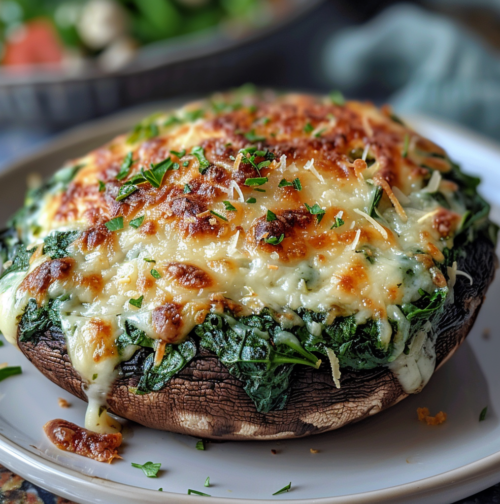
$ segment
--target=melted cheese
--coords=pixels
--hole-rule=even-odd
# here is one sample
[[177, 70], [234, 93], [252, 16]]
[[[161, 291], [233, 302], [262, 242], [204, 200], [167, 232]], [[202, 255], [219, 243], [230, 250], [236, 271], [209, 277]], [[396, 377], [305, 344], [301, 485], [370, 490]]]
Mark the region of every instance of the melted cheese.
[[[433, 275], [423, 263], [413, 260], [417, 251], [443, 250], [453, 239], [443, 240], [432, 223], [441, 206], [427, 194], [441, 179], [435, 175], [427, 185], [424, 170], [415, 170], [415, 160], [401, 156], [401, 146], [408, 130], [391, 121], [372, 105], [350, 102], [342, 108], [311, 97], [290, 95], [267, 101], [254, 100], [257, 113], [246, 108], [215, 114], [206, 103], [195, 104], [175, 113], [182, 119], [188, 110], [204, 109], [204, 117], [194, 122], [161, 127], [169, 115], [159, 115], [153, 120], [161, 132], [157, 137], [130, 144], [123, 136], [75, 162], [85, 164], [67, 189], [58, 184], [44, 199], [34, 221], [43, 230], [37, 234], [38, 242], [53, 231], [76, 230], [86, 234], [69, 248], [74, 263], [70, 279], [52, 281], [44, 296], [46, 300], [68, 293], [72, 297], [64, 306], [62, 318], [72, 364], [86, 382], [90, 403], [86, 427], [106, 433], [118, 427], [101, 409], [120, 358], [115, 342], [127, 319], [152, 338], [180, 343], [222, 298], [229, 299], [244, 312], [251, 313], [269, 307], [284, 315], [302, 307], [330, 313], [331, 318], [355, 314], [360, 323], [372, 317], [380, 323], [382, 345], [388, 346], [392, 332], [388, 317], [401, 321], [391, 368], [399, 376], [405, 391], [419, 390], [433, 370], [432, 340], [424, 334], [415, 339], [409, 356], [404, 355], [404, 317], [396, 306], [419, 298], [418, 289], [434, 290]], [[28, 298], [19, 299], [16, 293], [27, 272], [9, 275], [0, 282], [0, 330], [14, 343], [18, 323]], [[179, 165], [166, 173], [160, 189], [145, 184], [123, 202], [114, 201], [121, 184], [169, 156]], [[406, 220], [402, 220], [388, 197], [382, 199], [377, 209], [377, 221], [369, 215], [375, 176], [391, 180], [395, 196], [404, 204]], [[266, 138], [264, 149], [275, 154], [257, 173], [239, 150], [251, 144], [240, 131], [252, 132]], [[358, 177], [348, 156], [366, 133], [371, 143], [360, 146], [377, 160]], [[318, 116], [316, 130], [323, 121], [329, 129], [318, 139], [304, 133], [304, 125]], [[135, 159], [127, 179], [119, 182], [114, 178], [129, 151]], [[110, 234], [102, 225], [117, 216], [124, 216], [124, 229]], [[211, 166], [204, 172], [192, 150], [200, 145]], [[245, 184], [246, 178], [267, 177], [266, 183], [257, 187]], [[321, 219], [307, 211], [305, 203], [325, 209]], [[290, 182], [298, 178], [302, 189], [279, 186], [284, 178]], [[334, 355], [329, 355], [336, 383], [340, 374]], [[284, 240], [275, 246], [266, 242], [273, 232]], [[154, 315], [161, 306], [168, 315], [159, 323]], [[129, 225], [132, 219], [145, 217], [139, 230]], [[144, 296], [141, 309], [128, 301]], [[268, 209], [278, 216], [276, 222], [266, 219]], [[342, 218], [346, 224], [332, 229], [336, 217]], [[187, 150], [181, 160], [169, 152]], [[454, 211], [460, 216], [466, 211], [455, 203]], [[106, 192], [99, 192], [99, 181], [106, 182]], [[415, 275], [404, 275], [410, 264]], [[173, 328], [173, 312], [180, 323]], [[228, 200], [235, 210], [226, 210]], [[161, 278], [151, 275], [154, 268]]]

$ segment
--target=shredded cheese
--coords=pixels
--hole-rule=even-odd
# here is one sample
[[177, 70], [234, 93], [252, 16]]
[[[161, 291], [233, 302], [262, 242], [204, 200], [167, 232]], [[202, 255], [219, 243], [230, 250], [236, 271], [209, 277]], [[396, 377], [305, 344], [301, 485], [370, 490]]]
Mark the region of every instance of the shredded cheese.
[[377, 177], [377, 183], [384, 189], [400, 218], [403, 222], [407, 222], [408, 218], [405, 211], [397, 198], [393, 192], [392, 189], [387, 181], [381, 177]]
[[370, 146], [369, 142], [365, 147], [363, 152], [361, 160], [366, 161], [367, 156], [369, 151]]
[[374, 219], [366, 213], [356, 208], [355, 207], [354, 212], [355, 212], [363, 217], [375, 227], [383, 237], [387, 240], [388, 238], [388, 234], [385, 228], [382, 226]]
[[393, 185], [392, 190], [395, 196], [399, 201], [402, 205], [406, 205], [410, 204], [411, 200], [397, 187]]
[[351, 245], [351, 249], [354, 250], [356, 250], [357, 245], [358, 245], [361, 233], [361, 231], [359, 228], [356, 232], [355, 238], [354, 239]]
[[434, 193], [438, 191], [442, 178], [442, 177], [439, 171], [434, 171], [432, 175], [426, 188], [423, 189], [423, 192], [432, 193]]
[[331, 366], [332, 370], [332, 377], [334, 382], [337, 389], [341, 389], [340, 381], [341, 373], [338, 359], [334, 351], [327, 347], [326, 350]]
[[314, 166], [314, 159], [312, 159], [308, 161], [304, 167], [305, 170], [308, 170], [315, 175], [322, 184], [325, 184], [325, 181], [322, 175], [320, 175]]
[[242, 153], [239, 153], [236, 157], [234, 162], [233, 169], [235, 171], [237, 171], [239, 168], [242, 158]]
[[279, 168], [282, 172], [286, 170], [287, 166], [287, 157], [286, 155], [282, 155], [280, 158], [280, 164], [278, 168], [278, 170]]
[[368, 116], [364, 115], [362, 120], [363, 122], [363, 127], [368, 137], [373, 137], [373, 130], [369, 122]]
[[233, 180], [231, 180], [229, 185], [229, 189], [231, 190], [230, 198], [233, 199], [234, 194], [233, 190], [234, 191], [235, 189], [238, 195], [238, 201], [242, 203], [244, 203], [244, 196], [238, 184]]
[[436, 210], [429, 212], [425, 214], [416, 221], [419, 223], [421, 223], [435, 215], [440, 211], [440, 209], [436, 209]]

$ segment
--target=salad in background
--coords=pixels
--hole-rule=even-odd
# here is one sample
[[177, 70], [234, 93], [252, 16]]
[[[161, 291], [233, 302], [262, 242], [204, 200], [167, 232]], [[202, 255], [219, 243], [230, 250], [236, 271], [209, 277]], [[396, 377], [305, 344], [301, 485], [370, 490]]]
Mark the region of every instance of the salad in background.
[[140, 47], [175, 37], [201, 32], [217, 26], [236, 39], [252, 29], [270, 24], [278, 13], [286, 9], [286, 0], [0, 0], [0, 62], [3, 68], [16, 71], [29, 69], [36, 65], [73, 68], [77, 70], [91, 59], [104, 71], [117, 70], [131, 61]]

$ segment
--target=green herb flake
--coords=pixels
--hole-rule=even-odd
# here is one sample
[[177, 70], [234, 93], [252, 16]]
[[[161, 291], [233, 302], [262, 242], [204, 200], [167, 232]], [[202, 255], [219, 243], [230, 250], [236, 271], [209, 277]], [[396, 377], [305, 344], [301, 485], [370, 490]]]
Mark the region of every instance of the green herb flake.
[[247, 203], [252, 204], [256, 203], [257, 200], [255, 199], [257, 198], [251, 197], [247, 199], [246, 202]]
[[158, 489], [158, 491], [163, 492], [163, 488], [162, 487]]
[[410, 139], [410, 137], [408, 133], [405, 135], [403, 148], [402, 153], [402, 157], [405, 158], [408, 156], [408, 151]]
[[153, 277], [154, 278], [158, 280], [161, 279], [161, 275], [156, 269], [152, 269], [150, 272]]
[[283, 240], [285, 236], [286, 235], [282, 234], [281, 235], [279, 238], [275, 237], [265, 238], [264, 241], [265, 243], [270, 244], [275, 246], [280, 244]]
[[210, 487], [210, 477], [207, 477], [204, 484], [205, 487]]
[[255, 130], [254, 129], [249, 132], [243, 134], [243, 135], [248, 141], [252, 143], [263, 142], [267, 139], [265, 138], [267, 137], [256, 134]]
[[212, 210], [210, 210], [210, 213], [215, 216], [222, 220], [227, 222], [228, 220], [227, 218], [216, 212]]
[[258, 177], [254, 178], [247, 178], [245, 181], [244, 185], [251, 187], [258, 186], [262, 185], [268, 182], [268, 178], [266, 177]]
[[265, 193], [266, 191], [266, 190], [259, 188], [255, 188], [254, 190], [258, 192], [260, 192]]
[[187, 194], [192, 192], [191, 186], [190, 188], [189, 184], [185, 184], [184, 186], [183, 193], [186, 194]]
[[182, 164], [183, 167], [188, 167], [189, 165], [189, 161], [184, 161]]
[[187, 494], [190, 495], [195, 495], [202, 496], [211, 497], [211, 495], [205, 493], [190, 489], [189, 488]]
[[145, 219], [145, 216], [141, 216], [131, 221], [130, 222], [130, 226], [136, 229], [138, 229], [143, 223]]
[[328, 128], [324, 127], [325, 128], [322, 128], [314, 134], [315, 139], [316, 138], [319, 138], [326, 132]]
[[98, 378], [98, 374], [96, 372], [94, 375], [93, 373], [92, 380], [94, 381]]
[[295, 178], [297, 179], [294, 179], [293, 184], [294, 188], [298, 191], [300, 191], [302, 190], [302, 186], [299, 178]]
[[1, 339], [0, 342], [0, 347], [4, 346], [4, 343]]
[[275, 214], [270, 210], [268, 210], [266, 216], [266, 221], [269, 222], [275, 221], [277, 218], [276, 214]]
[[170, 153], [174, 155], [178, 158], [180, 159], [186, 155], [186, 149], [181, 150], [183, 151], [179, 151], [171, 150]]
[[160, 188], [162, 184], [165, 175], [167, 171], [172, 170], [178, 169], [179, 167], [178, 163], [174, 163], [178, 166], [176, 168], [170, 157], [169, 157], [164, 160], [156, 164], [151, 163], [151, 169], [146, 171], [141, 170], [141, 174], [145, 180], [151, 184], [154, 188]]
[[197, 146], [192, 148], [191, 153], [193, 155], [196, 157], [199, 163], [199, 172], [203, 174], [210, 166], [210, 162], [206, 159], [203, 147], [199, 146]]
[[106, 186], [104, 182], [100, 180], [98, 182], [99, 192], [104, 192], [106, 190]]
[[13, 366], [9, 367], [5, 367], [1, 369], [0, 370], [0, 381], [2, 381], [11, 376], [22, 374], [22, 370], [20, 366]]
[[176, 124], [181, 124], [182, 122], [180, 119], [174, 116], [169, 116], [171, 117], [167, 118], [163, 124], [164, 127], [168, 127], [172, 126]]
[[335, 221], [333, 225], [332, 225], [330, 229], [338, 228], [345, 224], [344, 220], [339, 217], [335, 217]]
[[289, 182], [285, 179], [282, 179], [278, 185], [278, 187], [283, 188], [281, 187], [286, 187], [293, 186], [293, 183]]
[[132, 194], [138, 190], [138, 186], [131, 184], [124, 184], [120, 189], [116, 198], [116, 201], [119, 202], [124, 200], [130, 196]]
[[281, 489], [271, 495], [275, 496], [273, 495], [278, 495], [287, 492], [289, 492], [291, 488], [291, 481], [290, 483]]
[[187, 111], [185, 114], [185, 119], [190, 122], [193, 122], [203, 117], [205, 113], [206, 112], [202, 109], [197, 109], [199, 110]]
[[129, 304], [135, 307], [140, 309], [142, 307], [143, 299], [144, 301], [144, 296], [142, 296], [137, 299], [131, 299], [129, 300]]
[[488, 407], [484, 407], [479, 416], [479, 421], [481, 422], [485, 420], [486, 418]]
[[308, 134], [315, 130], [314, 129], [313, 125], [309, 122], [307, 122], [303, 129], [304, 132]]
[[204, 451], [205, 449], [205, 444], [203, 440], [199, 440], [196, 444], [196, 449]]
[[342, 93], [338, 90], [333, 90], [335, 91], [331, 91], [329, 96], [332, 103], [336, 105], [341, 106], [345, 105], [345, 99]]
[[124, 179], [129, 175], [130, 171], [131, 168], [135, 161], [133, 159], [133, 153], [129, 152], [125, 158], [116, 177], [116, 180], [120, 180], [120, 181]]
[[228, 201], [223, 201], [223, 203], [225, 206], [225, 210], [228, 211], [237, 211], [237, 209]]
[[317, 223], [320, 223], [326, 212], [317, 203], [312, 206], [312, 207], [305, 203], [305, 205], [310, 214], [318, 216], [317, 217]]
[[161, 466], [161, 463], [154, 463], [149, 461], [144, 464], [144, 465], [134, 463], [130, 464], [135, 468], [141, 469], [148, 478], [157, 478], [157, 475], [160, 470]]
[[124, 224], [123, 217], [116, 217], [105, 223], [106, 228], [110, 231], [113, 232], [121, 230], [124, 228]]
[[156, 264], [156, 261], [152, 259], [146, 258], [144, 258], [144, 261], [149, 263], [153, 263]]

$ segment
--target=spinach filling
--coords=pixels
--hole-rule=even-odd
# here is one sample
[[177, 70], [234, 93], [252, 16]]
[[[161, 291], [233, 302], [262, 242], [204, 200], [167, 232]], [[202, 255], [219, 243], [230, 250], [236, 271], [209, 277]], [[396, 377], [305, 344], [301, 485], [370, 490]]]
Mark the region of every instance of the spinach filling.
[[[389, 363], [393, 352], [393, 339], [398, 330], [398, 323], [389, 320], [392, 330], [391, 342], [385, 347], [381, 342], [381, 330], [379, 322], [371, 319], [359, 324], [354, 316], [338, 317], [330, 324], [326, 323], [328, 314], [301, 309], [297, 313], [302, 322], [290, 328], [283, 328], [276, 314], [265, 308], [261, 313], [236, 319], [229, 313], [208, 315], [203, 323], [195, 327], [186, 341], [178, 345], [167, 345], [163, 359], [159, 365], [155, 366], [154, 340], [126, 321], [123, 334], [118, 338], [118, 347], [122, 354], [131, 346], [133, 357], [121, 365], [124, 376], [141, 375], [135, 393], [142, 394], [161, 390], [176, 375], [200, 354], [200, 348], [213, 352], [233, 376], [242, 382], [245, 390], [260, 413], [284, 408], [290, 394], [295, 365], [319, 367], [319, 357], [326, 356], [328, 348], [333, 349], [339, 360], [340, 368], [357, 371], [373, 369]], [[444, 250], [445, 262], [437, 265], [448, 279], [447, 267], [465, 254], [465, 246], [481, 235], [495, 244], [498, 228], [488, 220], [489, 206], [477, 193], [479, 179], [463, 174], [457, 165], [452, 162], [452, 171], [443, 175], [460, 187], [455, 197], [468, 209], [454, 238], [454, 248]], [[61, 332], [60, 305], [68, 297], [61, 297], [41, 306], [32, 298], [28, 304], [20, 323], [20, 340], [36, 342], [49, 331]], [[428, 293], [420, 289], [418, 300], [399, 307], [410, 325], [407, 349], [412, 338], [429, 319], [433, 325], [439, 323], [447, 297], [447, 288]], [[3, 275], [27, 269], [33, 250], [28, 250], [18, 237], [17, 229], [12, 228], [0, 234], [0, 259], [12, 261], [12, 265]], [[44, 252], [53, 258], [66, 257], [68, 246], [77, 238], [77, 232], [51, 234], [44, 242]], [[381, 193], [376, 188], [369, 210], [370, 216], [377, 217], [375, 210], [381, 199]], [[433, 196], [444, 206], [449, 203], [441, 192]], [[372, 253], [362, 250], [369, 261], [374, 260]], [[32, 205], [25, 212], [34, 212]], [[409, 267], [407, 275], [414, 274]]]

